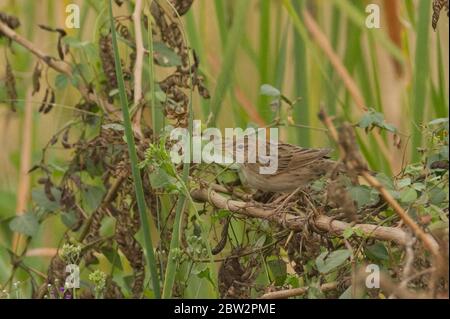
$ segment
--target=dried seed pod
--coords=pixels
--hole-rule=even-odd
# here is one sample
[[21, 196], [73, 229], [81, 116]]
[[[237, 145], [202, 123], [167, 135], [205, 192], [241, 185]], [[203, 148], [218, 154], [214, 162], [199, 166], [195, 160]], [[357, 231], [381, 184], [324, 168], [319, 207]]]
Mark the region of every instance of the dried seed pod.
[[229, 216], [226, 220], [221, 233], [221, 238], [217, 245], [211, 251], [212, 254], [215, 255], [219, 254], [225, 247], [227, 242], [228, 236], [228, 230], [231, 219]]
[[58, 55], [61, 60], [64, 60], [65, 52], [66, 52], [68, 47], [66, 45], [64, 49], [63, 47], [62, 40], [62, 36], [59, 36], [58, 39], [57, 45]]
[[99, 39], [100, 57], [102, 64], [103, 71], [107, 80], [107, 85], [108, 91], [117, 88], [117, 81], [115, 71], [115, 66], [111, 34], [106, 35], [102, 35]]
[[44, 112], [42, 111], [46, 108], [48, 96], [49, 96], [50, 90], [48, 87], [45, 92], [45, 94], [41, 104], [38, 110], [38, 112]]
[[46, 107], [43, 111], [44, 115], [45, 114], [49, 113], [52, 109], [55, 103], [56, 99], [55, 93], [53, 89], [51, 91], [50, 100], [48, 102]]
[[130, 215], [129, 211], [116, 209], [111, 205], [110, 207], [116, 220], [116, 232], [115, 237], [120, 250], [125, 256], [133, 269], [134, 275], [134, 280], [132, 289], [134, 298], [140, 298], [144, 287], [145, 272], [143, 251], [141, 246], [134, 236], [138, 229], [139, 223], [138, 214], [135, 214], [134, 218]]
[[447, 17], [449, 13], [449, 1], [447, 0], [433, 0], [433, 7], [432, 26], [435, 31], [439, 20], [442, 9], [445, 8], [447, 12]]
[[[20, 26], [20, 20], [16, 17], [11, 15], [5, 14], [7, 13], [0, 12], [0, 21], [4, 23], [10, 28], [14, 30]], [[2, 32], [0, 32], [0, 39], [2, 36]]]
[[64, 148], [67, 149], [71, 148], [73, 146], [68, 142], [69, 134], [69, 129], [67, 129], [64, 133], [62, 137], [61, 143]]
[[118, 32], [120, 36], [127, 40], [132, 41], [134, 40], [132, 38], [130, 32], [127, 26], [126, 26], [119, 21], [116, 21], [115, 28], [117, 32]]
[[40, 24], [39, 27], [45, 31], [54, 32], [58, 33], [58, 38], [57, 47], [58, 55], [61, 60], [65, 60], [64, 59], [65, 54], [68, 52], [68, 46], [64, 46], [62, 43], [62, 38], [68, 34], [63, 29], [59, 28], [54, 28], [44, 25]]
[[183, 16], [190, 8], [193, 2], [193, 0], [170, 0], [170, 1], [180, 16]]
[[15, 77], [12, 71], [12, 68], [8, 59], [5, 60], [7, 60], [5, 81], [6, 87], [7, 95], [10, 100], [11, 110], [15, 112], [16, 111], [15, 102], [17, 99], [17, 94]]
[[42, 70], [40, 62], [37, 62], [33, 72], [32, 80], [33, 86], [33, 90], [32, 95], [33, 95], [38, 92], [39, 92], [40, 88], [40, 80], [42, 72]]
[[44, 185], [44, 190], [47, 198], [51, 201], [56, 201], [56, 200], [52, 192], [53, 184], [50, 179], [47, 179], [47, 180]]

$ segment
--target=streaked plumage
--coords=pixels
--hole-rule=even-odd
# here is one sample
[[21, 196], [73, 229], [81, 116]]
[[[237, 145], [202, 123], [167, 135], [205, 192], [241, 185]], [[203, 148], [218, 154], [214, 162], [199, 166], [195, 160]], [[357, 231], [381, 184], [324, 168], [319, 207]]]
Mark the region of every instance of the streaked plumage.
[[[324, 149], [304, 148], [294, 145], [281, 142], [277, 144], [278, 150], [278, 167], [275, 173], [271, 174], [260, 174], [260, 168], [263, 164], [258, 161], [255, 163], [248, 163], [247, 158], [249, 148], [246, 143], [244, 151], [246, 162], [239, 164], [240, 168], [239, 173], [242, 181], [250, 187], [258, 190], [274, 192], [287, 192], [292, 191], [301, 186], [306, 186], [312, 182], [332, 171], [335, 167], [336, 162], [329, 159], [328, 155], [332, 151], [329, 149]], [[270, 144], [266, 144], [268, 149]]]

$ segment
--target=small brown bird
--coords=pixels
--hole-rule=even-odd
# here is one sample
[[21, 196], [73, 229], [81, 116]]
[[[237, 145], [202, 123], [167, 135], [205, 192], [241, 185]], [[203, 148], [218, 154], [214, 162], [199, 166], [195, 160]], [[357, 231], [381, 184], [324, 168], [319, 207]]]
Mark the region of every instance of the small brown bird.
[[[271, 174], [261, 174], [260, 167], [267, 167], [267, 164], [263, 163], [257, 159], [256, 163], [250, 163], [247, 161], [239, 164], [239, 175], [242, 182], [251, 188], [269, 192], [288, 192], [307, 185], [332, 171], [336, 168], [336, 162], [329, 159], [328, 155], [332, 149], [324, 149], [304, 148], [294, 145], [280, 142], [273, 144], [277, 147], [278, 153], [276, 157], [278, 161], [278, 165], [275, 172]], [[247, 142], [244, 147], [245, 160], [248, 160], [249, 150]], [[273, 155], [271, 159], [275, 159]], [[268, 150], [266, 153], [270, 154]]]

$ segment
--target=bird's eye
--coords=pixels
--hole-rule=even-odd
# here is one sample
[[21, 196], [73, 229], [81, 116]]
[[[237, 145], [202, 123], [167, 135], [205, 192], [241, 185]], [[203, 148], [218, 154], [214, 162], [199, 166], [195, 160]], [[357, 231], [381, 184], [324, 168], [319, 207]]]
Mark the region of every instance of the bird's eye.
[[243, 149], [244, 147], [245, 146], [241, 144], [239, 145], [238, 146], [239, 149]]

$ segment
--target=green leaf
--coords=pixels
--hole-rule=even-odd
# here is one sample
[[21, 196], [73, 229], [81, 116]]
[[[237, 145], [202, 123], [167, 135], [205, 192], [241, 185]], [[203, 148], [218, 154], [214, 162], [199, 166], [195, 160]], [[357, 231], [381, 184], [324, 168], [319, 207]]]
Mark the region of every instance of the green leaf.
[[239, 175], [234, 171], [230, 169], [225, 171], [222, 170], [224, 169], [220, 169], [220, 173], [217, 177], [217, 180], [222, 184], [229, 184], [235, 182], [239, 180]]
[[376, 127], [384, 129], [394, 133], [398, 130], [391, 124], [386, 123], [384, 119], [384, 115], [372, 109], [369, 110], [369, 111], [365, 113], [361, 119], [358, 124], [359, 127], [365, 129], [370, 129], [374, 127]]
[[28, 213], [16, 217], [10, 222], [9, 226], [11, 230], [31, 237], [35, 235], [37, 232], [39, 227], [39, 223], [36, 215], [32, 213]]
[[266, 241], [267, 237], [264, 233], [263, 235], [260, 236], [256, 242], [254, 246], [254, 249], [257, 249], [263, 247]]
[[417, 193], [413, 188], [409, 187], [406, 187], [400, 194], [400, 201], [405, 204], [408, 204], [414, 202], [417, 198]]
[[287, 268], [286, 263], [277, 257], [273, 257], [273, 258], [268, 259], [267, 264], [269, 268], [269, 272], [274, 280], [276, 285], [278, 286], [283, 285], [286, 279], [287, 273]]
[[365, 185], [359, 185], [357, 186], [351, 187], [349, 192], [353, 200], [356, 201], [358, 208], [371, 204], [375, 204], [378, 200], [379, 198], [378, 193], [371, 188]]
[[64, 74], [58, 74], [55, 79], [55, 87], [60, 90], [66, 88], [69, 82], [69, 78]]
[[316, 266], [320, 273], [327, 273], [343, 264], [350, 256], [351, 255], [350, 251], [345, 249], [346, 250], [338, 250], [331, 252], [333, 253], [328, 254], [328, 252], [324, 252], [317, 257], [315, 263], [316, 261]]
[[353, 228], [349, 227], [347, 228], [343, 231], [343, 235], [344, 239], [347, 239], [351, 237], [354, 233]]
[[60, 206], [59, 202], [61, 197], [61, 193], [57, 188], [53, 187], [52, 186], [51, 191], [52, 194], [55, 199], [55, 201], [51, 201], [47, 196], [44, 190], [40, 188], [33, 189], [32, 192], [32, 199], [36, 204], [38, 206], [43, 209], [44, 209], [45, 212], [53, 212], [59, 209], [61, 207]]
[[447, 191], [444, 190], [439, 188], [432, 188], [429, 192], [430, 200], [431, 204], [435, 205], [439, 205], [443, 203], [446, 199], [448, 194]]
[[93, 43], [89, 42], [90, 43], [85, 44], [83, 48], [87, 56], [89, 62], [91, 62], [98, 58], [98, 51], [96, 47]]
[[157, 169], [151, 173], [149, 175], [150, 182], [153, 188], [163, 188], [169, 185], [173, 185], [178, 181], [173, 177], [169, 175], [168, 175], [166, 171], [158, 168], [159, 169]]
[[105, 247], [101, 249], [101, 250], [103, 254], [107, 259], [110, 263], [112, 265], [116, 268], [120, 270], [123, 270], [123, 267], [121, 261], [120, 255], [119, 255], [117, 250], [112, 249], [112, 248]]
[[78, 217], [76, 213], [72, 210], [68, 212], [61, 212], [60, 216], [62, 221], [64, 225], [70, 229], [76, 225], [78, 221]]
[[339, 297], [339, 299], [352, 299], [352, 286], [349, 286]]
[[281, 92], [276, 88], [268, 84], [262, 84], [260, 88], [260, 94], [262, 95], [275, 97], [279, 97], [281, 96]]
[[393, 190], [395, 189], [394, 184], [391, 178], [390, 178], [383, 173], [378, 173], [376, 176], [377, 180], [385, 187], [389, 190]]
[[93, 186], [89, 185], [83, 189], [82, 194], [82, 198], [84, 205], [85, 210], [89, 213], [91, 213], [95, 211], [99, 206], [102, 201], [105, 192], [104, 188], [97, 186]]
[[397, 187], [402, 188], [406, 187], [407, 186], [411, 185], [411, 178], [407, 177], [402, 179], [397, 182]]
[[375, 259], [388, 260], [389, 260], [389, 254], [386, 248], [383, 243], [379, 242], [365, 248], [365, 251], [369, 258]]
[[166, 67], [179, 66], [181, 65], [181, 58], [165, 44], [161, 42], [154, 42], [153, 45], [154, 52], [154, 56], [159, 65]]
[[207, 279], [211, 284], [211, 285], [215, 286], [215, 285], [211, 277], [211, 274], [210, 269], [207, 265], [203, 270], [195, 270], [192, 272], [198, 276], [198, 278]]

